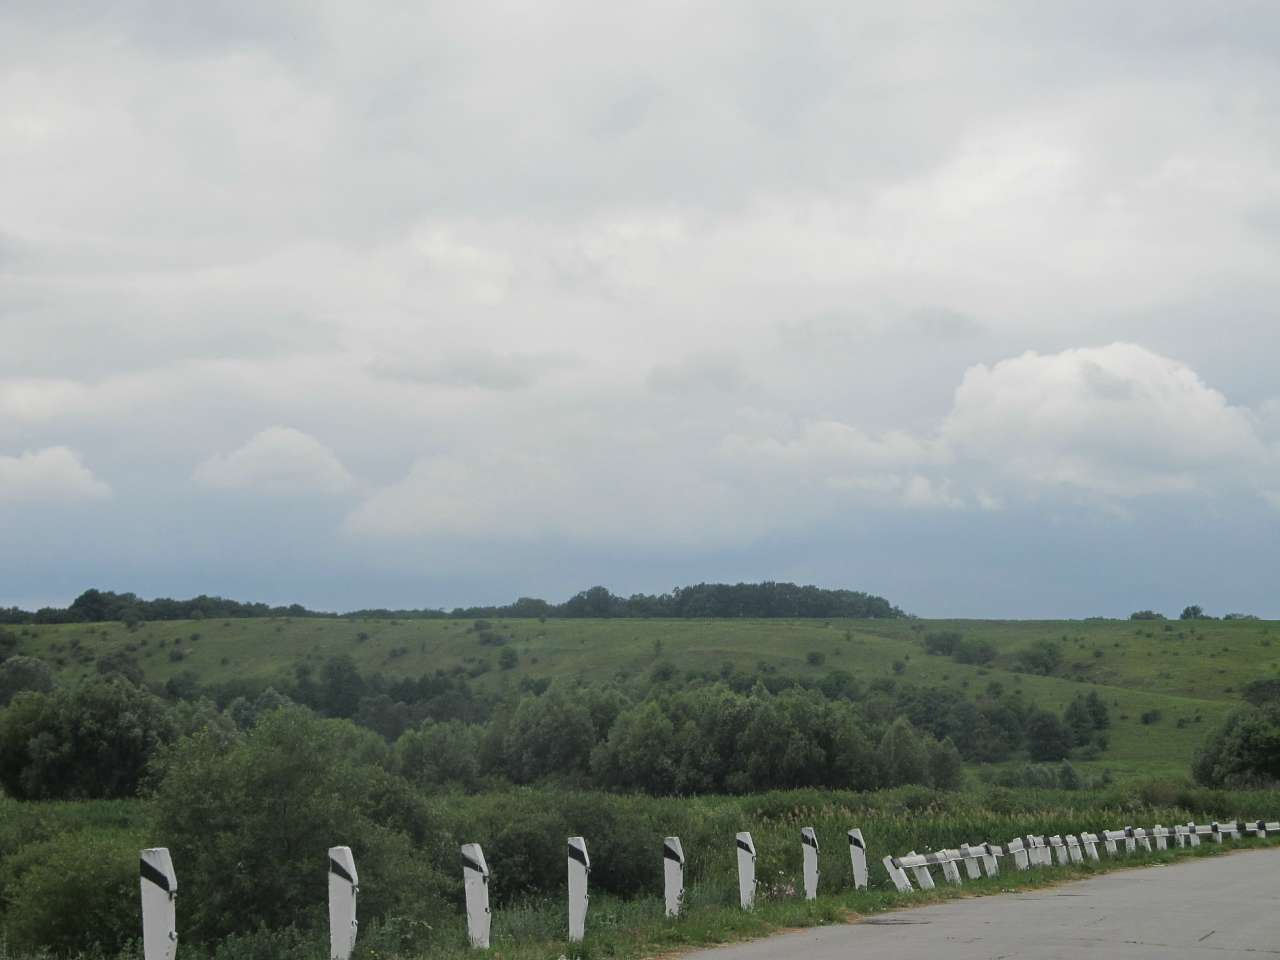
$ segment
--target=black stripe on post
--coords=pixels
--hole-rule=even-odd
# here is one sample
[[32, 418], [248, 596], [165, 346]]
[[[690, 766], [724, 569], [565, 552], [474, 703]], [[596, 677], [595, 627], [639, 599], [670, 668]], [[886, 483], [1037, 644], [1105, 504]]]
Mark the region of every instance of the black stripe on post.
[[484, 872], [479, 863], [467, 855], [463, 854], [461, 857], [463, 868], [470, 869], [478, 873], [483, 874]]
[[356, 883], [354, 879], [343, 865], [333, 858], [329, 859], [329, 872], [338, 876], [353, 884]]
[[742, 840], [737, 840], [736, 843], [738, 848], [754, 855], [755, 852], [747, 842]]
[[578, 861], [585, 867], [587, 863], [585, 851], [573, 844], [569, 844], [567, 848], [569, 858]]
[[852, 833], [848, 837], [850, 845], [865, 850], [864, 842]]
[[676, 850], [671, 846], [664, 843], [663, 850], [664, 859], [673, 861], [679, 863], [683, 862]]
[[140, 862], [140, 874], [141, 878], [149, 881], [158, 886], [167, 893], [172, 892], [169, 880], [166, 874], [165, 874], [143, 858]]
[[817, 845], [816, 837], [811, 835], [802, 833], [802, 844], [813, 847], [816, 851]]

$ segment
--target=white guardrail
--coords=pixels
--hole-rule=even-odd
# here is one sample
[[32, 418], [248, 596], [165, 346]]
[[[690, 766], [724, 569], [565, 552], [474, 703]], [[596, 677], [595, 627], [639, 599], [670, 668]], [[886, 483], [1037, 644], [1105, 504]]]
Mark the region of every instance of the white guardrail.
[[[931, 867], [940, 867], [945, 883], [962, 885], [962, 873], [970, 880], [999, 876], [1001, 859], [1011, 859], [1016, 870], [1100, 861], [1099, 844], [1110, 857], [1199, 845], [1204, 837], [1220, 844], [1227, 840], [1280, 835], [1280, 822], [1259, 820], [1180, 824], [1167, 827], [1157, 824], [1151, 829], [1130, 826], [1098, 833], [1014, 837], [1004, 847], [985, 842], [923, 853], [912, 851], [900, 857], [886, 856], [881, 861], [892, 884], [902, 894], [914, 890], [909, 870], [920, 890], [936, 889]], [[144, 960], [174, 960], [177, 947], [177, 879], [167, 847], [141, 850], [140, 863]], [[328, 892], [331, 960], [349, 960], [357, 937], [358, 874], [351, 849], [345, 845], [329, 848]], [[490, 948], [489, 868], [479, 843], [462, 844], [461, 855], [469, 942], [476, 949]], [[568, 938], [575, 943], [584, 939], [589, 897], [590, 860], [585, 839], [577, 836], [567, 839]], [[677, 918], [683, 909], [685, 855], [679, 837], [665, 837], [662, 845], [665, 915]], [[757, 890], [755, 846], [749, 831], [735, 836], [740, 904], [743, 909], [753, 909]], [[816, 899], [820, 878], [818, 837], [811, 826], [800, 830], [803, 893], [807, 900]], [[861, 829], [853, 828], [847, 834], [854, 887], [859, 890], [868, 888], [867, 849]]]

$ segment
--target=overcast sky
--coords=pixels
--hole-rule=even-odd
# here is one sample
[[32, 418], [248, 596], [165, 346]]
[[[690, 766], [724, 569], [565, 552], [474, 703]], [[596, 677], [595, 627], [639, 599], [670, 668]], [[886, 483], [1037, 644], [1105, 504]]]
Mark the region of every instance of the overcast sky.
[[535, 595], [557, 600], [597, 582], [625, 594], [703, 580], [784, 579], [872, 591], [924, 616], [1119, 616], [1141, 607], [1280, 613], [1280, 6], [1272, 2], [1012, 3], [390, 3], [5, 0], [0, 22], [0, 605], [64, 604], [89, 585], [153, 596], [210, 593], [327, 608], [464, 605]]

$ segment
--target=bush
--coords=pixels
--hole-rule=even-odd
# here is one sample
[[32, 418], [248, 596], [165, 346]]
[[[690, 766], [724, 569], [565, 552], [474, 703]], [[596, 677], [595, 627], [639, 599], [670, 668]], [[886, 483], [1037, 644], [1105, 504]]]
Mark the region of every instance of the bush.
[[1162, 718], [1162, 714], [1160, 710], [1156, 709], [1152, 709], [1144, 712], [1140, 715], [1140, 722], [1144, 725], [1152, 725], [1158, 723]]
[[79, 799], [134, 795], [147, 765], [162, 745], [177, 735], [165, 702], [121, 679], [111, 678], [69, 689], [61, 689], [48, 693], [21, 692], [0, 714], [0, 783], [10, 795], [23, 799]]
[[55, 684], [52, 670], [46, 661], [33, 657], [17, 656], [0, 662], [0, 707], [7, 705], [16, 694], [25, 691], [45, 693], [53, 689]]
[[1280, 702], [1261, 707], [1247, 706], [1231, 714], [1221, 726], [1209, 736], [1192, 763], [1192, 773], [1197, 782], [1206, 786], [1236, 788], [1269, 786], [1280, 784]]
[[62, 954], [96, 949], [113, 954], [138, 935], [138, 856], [145, 844], [143, 835], [136, 831], [89, 829], [60, 835], [27, 846], [5, 861], [5, 870], [11, 874], [5, 924], [11, 947], [34, 952], [42, 948]]
[[951, 656], [963, 640], [963, 634], [953, 631], [928, 633], [924, 638], [924, 646], [927, 653], [931, 655]]
[[1024, 672], [1048, 676], [1056, 672], [1060, 667], [1062, 660], [1061, 648], [1056, 642], [1049, 640], [1040, 640], [1027, 649], [1019, 651], [1015, 658], [1015, 667]]
[[820, 666], [824, 664], [826, 659], [825, 654], [819, 651], [809, 651], [806, 656], [806, 662], [812, 666]]
[[997, 655], [997, 648], [989, 641], [968, 639], [959, 643], [952, 654], [954, 661], [958, 663], [983, 665], [992, 662]]

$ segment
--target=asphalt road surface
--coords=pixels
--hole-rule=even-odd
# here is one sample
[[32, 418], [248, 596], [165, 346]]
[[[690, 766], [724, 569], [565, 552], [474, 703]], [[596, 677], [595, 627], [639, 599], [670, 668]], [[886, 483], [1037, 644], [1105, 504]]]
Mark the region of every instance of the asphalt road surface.
[[963, 899], [925, 907], [880, 914], [853, 925], [816, 928], [692, 954], [699, 960], [916, 960], [974, 960], [990, 958], [1113, 958], [1119, 960], [1263, 958], [1280, 956], [1280, 850], [1256, 850], [1162, 866], [1118, 871], [1086, 880], [1026, 893]]

